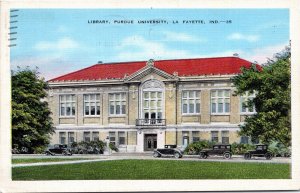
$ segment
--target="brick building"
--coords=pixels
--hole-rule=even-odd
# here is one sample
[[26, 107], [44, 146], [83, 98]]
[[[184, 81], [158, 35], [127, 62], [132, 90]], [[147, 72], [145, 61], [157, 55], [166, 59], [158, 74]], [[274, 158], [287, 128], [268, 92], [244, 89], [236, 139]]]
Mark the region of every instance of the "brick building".
[[211, 140], [221, 143], [248, 142], [248, 138], [244, 136], [240, 137], [237, 133], [239, 129], [238, 125], [244, 121], [246, 115], [255, 113], [254, 109], [243, 107], [242, 103], [253, 96], [234, 96], [234, 87], [230, 79], [241, 72], [241, 67], [249, 68], [252, 62], [236, 57], [230, 57], [187, 59], [166, 60], [156, 61], [152, 60], [139, 62], [102, 63], [49, 80], [50, 89], [48, 101], [51, 109], [56, 132], [53, 136], [51, 143], [69, 144], [75, 141], [103, 140], [108, 137], [122, 152], [138, 152], [151, 151], [155, 148], [162, 147], [166, 144], [176, 144], [181, 148], [192, 142], [202, 140]]

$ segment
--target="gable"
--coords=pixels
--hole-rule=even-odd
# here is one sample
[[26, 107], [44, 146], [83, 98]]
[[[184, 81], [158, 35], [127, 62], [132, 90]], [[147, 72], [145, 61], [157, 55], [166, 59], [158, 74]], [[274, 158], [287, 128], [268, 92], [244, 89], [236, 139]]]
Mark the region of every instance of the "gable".
[[153, 66], [149, 66], [149, 65], [144, 68], [138, 71], [130, 76], [126, 78], [125, 77], [125, 81], [143, 81], [151, 79], [155, 79], [163, 81], [164, 80], [172, 80], [176, 79], [176, 76], [169, 74]]

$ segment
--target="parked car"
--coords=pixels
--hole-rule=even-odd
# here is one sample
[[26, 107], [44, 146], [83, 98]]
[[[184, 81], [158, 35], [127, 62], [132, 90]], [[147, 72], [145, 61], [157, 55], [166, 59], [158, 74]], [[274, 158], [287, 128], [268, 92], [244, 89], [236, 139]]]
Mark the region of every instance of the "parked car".
[[155, 157], [170, 156], [174, 156], [176, 158], [182, 158], [183, 154], [183, 152], [179, 149], [178, 149], [176, 145], [165, 145], [165, 148], [159, 149], [154, 150], [153, 156]]
[[256, 145], [256, 149], [255, 150], [251, 150], [244, 154], [244, 159], [248, 160], [249, 159], [250, 159], [255, 156], [258, 157], [264, 157], [268, 160], [272, 159], [273, 156], [271, 152], [269, 151], [268, 150], [268, 145], [258, 144], [260, 145]]
[[71, 156], [72, 154], [71, 150], [66, 146], [68, 145], [60, 144], [55, 144], [52, 148], [48, 148], [45, 152], [46, 155], [54, 155], [58, 154], [67, 155]]
[[219, 144], [217, 145], [213, 145], [212, 149], [205, 149], [201, 150], [199, 154], [201, 159], [205, 159], [209, 156], [213, 155], [222, 156], [226, 159], [230, 159], [232, 155], [231, 149], [231, 145], [227, 144]]

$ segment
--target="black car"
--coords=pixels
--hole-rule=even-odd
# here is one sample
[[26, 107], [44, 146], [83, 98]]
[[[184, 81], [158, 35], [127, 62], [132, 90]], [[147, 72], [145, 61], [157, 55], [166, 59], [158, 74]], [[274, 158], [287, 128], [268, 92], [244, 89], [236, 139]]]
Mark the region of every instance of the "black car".
[[72, 154], [71, 150], [67, 147], [67, 145], [60, 144], [56, 144], [52, 147], [54, 148], [47, 148], [49, 149], [45, 151], [45, 154], [48, 155], [54, 155], [58, 154], [67, 155], [72, 155]]
[[153, 156], [155, 157], [170, 156], [174, 156], [176, 158], [182, 158], [183, 154], [181, 151], [182, 150], [177, 149], [177, 146], [175, 145], [165, 145], [165, 148], [161, 149], [158, 149], [154, 150]]
[[200, 156], [200, 158], [205, 159], [209, 156], [214, 155], [222, 156], [226, 159], [230, 159], [232, 155], [231, 150], [231, 145], [225, 144], [222, 144], [218, 145], [213, 145], [212, 149], [205, 149], [201, 150], [199, 154]]
[[259, 157], [264, 157], [268, 160], [272, 159], [273, 156], [271, 152], [269, 151], [268, 150], [268, 145], [256, 145], [256, 149], [255, 150], [251, 150], [244, 154], [244, 159], [250, 159], [254, 156]]

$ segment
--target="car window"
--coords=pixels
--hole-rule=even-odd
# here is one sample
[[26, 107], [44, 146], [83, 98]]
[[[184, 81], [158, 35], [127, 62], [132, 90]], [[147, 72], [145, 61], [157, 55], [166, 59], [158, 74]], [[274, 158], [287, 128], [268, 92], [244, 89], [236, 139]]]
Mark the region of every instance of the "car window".
[[261, 146], [257, 146], [257, 150], [262, 150], [264, 148]]
[[214, 146], [213, 149], [219, 149], [219, 147], [218, 146]]

